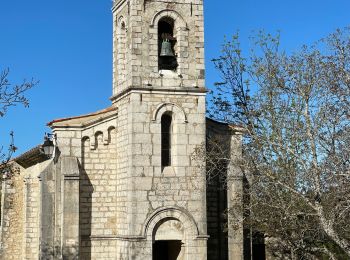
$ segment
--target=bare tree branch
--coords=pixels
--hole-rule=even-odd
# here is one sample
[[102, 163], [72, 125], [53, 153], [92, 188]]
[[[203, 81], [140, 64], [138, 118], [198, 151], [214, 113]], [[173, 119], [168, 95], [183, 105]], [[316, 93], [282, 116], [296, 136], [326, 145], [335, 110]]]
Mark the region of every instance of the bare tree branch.
[[[0, 117], [4, 117], [8, 111], [9, 108], [17, 105], [21, 104], [28, 108], [29, 104], [29, 100], [26, 98], [25, 93], [39, 83], [33, 79], [29, 81], [24, 80], [21, 84], [12, 84], [9, 80], [9, 69], [6, 69], [0, 72]], [[0, 172], [1, 176], [6, 175], [10, 175], [11, 171], [11, 166], [8, 164], [17, 148], [14, 142], [14, 132], [9, 133], [10, 143], [6, 149], [2, 146], [0, 149]]]
[[[221, 80], [212, 91], [212, 100], [208, 112], [214, 119], [242, 127], [245, 131], [243, 151], [245, 160], [237, 162], [249, 180], [250, 200], [247, 216], [242, 220], [254, 229], [264, 232], [265, 236], [275, 238], [284, 242], [280, 249], [283, 253], [288, 248], [290, 255], [315, 256], [325, 255], [332, 259], [339, 259], [350, 256], [350, 169], [350, 27], [337, 31], [328, 37], [309, 47], [305, 46], [298, 52], [289, 55], [280, 50], [280, 37], [261, 32], [252, 39], [255, 46], [248, 57], [244, 57], [237, 34], [224, 43], [221, 56], [213, 61], [219, 72]], [[211, 140], [210, 149], [202, 150], [202, 154], [214, 170], [208, 169], [208, 174], [224, 174], [223, 167], [229, 163], [230, 157], [227, 150], [221, 147], [221, 140]], [[233, 214], [236, 209], [229, 209], [227, 214]]]

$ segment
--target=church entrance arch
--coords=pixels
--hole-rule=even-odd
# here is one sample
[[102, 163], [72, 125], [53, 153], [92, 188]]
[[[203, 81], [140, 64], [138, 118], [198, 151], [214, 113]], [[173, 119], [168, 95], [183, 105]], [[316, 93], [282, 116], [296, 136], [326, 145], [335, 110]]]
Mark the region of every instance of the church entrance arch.
[[158, 209], [146, 219], [144, 226], [143, 234], [151, 247], [152, 254], [150, 259], [155, 260], [190, 260], [189, 256], [193, 256], [197, 254], [196, 250], [200, 247], [197, 239], [199, 236], [198, 228], [196, 223], [191, 215], [185, 209], [177, 207], [165, 207]]
[[184, 260], [184, 254], [185, 254], [183, 245], [185, 240], [185, 232], [183, 224], [177, 219], [173, 218], [165, 218], [160, 221], [155, 227], [153, 232], [153, 236], [152, 259], [155, 260]]

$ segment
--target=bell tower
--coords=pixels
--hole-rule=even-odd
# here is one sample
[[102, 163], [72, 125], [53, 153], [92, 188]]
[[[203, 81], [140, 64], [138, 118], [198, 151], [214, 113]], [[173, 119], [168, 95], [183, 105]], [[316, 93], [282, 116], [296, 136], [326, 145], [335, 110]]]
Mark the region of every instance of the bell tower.
[[113, 105], [118, 108], [118, 117], [116, 131], [117, 155], [117, 229], [118, 259], [194, 259], [202, 260], [207, 259], [206, 174], [203, 160], [194, 159], [192, 155], [196, 148], [205, 143], [206, 129], [204, 43], [203, 0], [115, 0], [113, 8], [114, 39], [113, 60], [113, 94], [111, 98]]
[[204, 35], [203, 12], [203, 0], [197, 0], [167, 1], [149, 0], [116, 0], [113, 9], [114, 37], [113, 82], [113, 100], [128, 89], [138, 88], [153, 89], [189, 90], [193, 88], [204, 89], [204, 76], [205, 72], [204, 57]]

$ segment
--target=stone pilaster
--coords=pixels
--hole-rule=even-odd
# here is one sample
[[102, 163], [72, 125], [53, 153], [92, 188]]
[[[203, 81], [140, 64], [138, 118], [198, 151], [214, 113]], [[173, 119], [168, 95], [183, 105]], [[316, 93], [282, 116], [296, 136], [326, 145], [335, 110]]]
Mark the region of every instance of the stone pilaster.
[[78, 163], [77, 158], [71, 157], [62, 157], [61, 159], [62, 183], [63, 181], [61, 197], [62, 195], [62, 207], [63, 211], [62, 218], [62, 232], [61, 236], [62, 238], [61, 245], [62, 255], [64, 259], [72, 259], [79, 254], [79, 184], [80, 172]]
[[54, 234], [55, 210], [55, 189], [54, 191], [55, 183], [54, 176], [55, 170], [53, 160], [50, 165], [42, 171], [39, 175], [39, 205], [39, 216], [40, 226], [39, 230], [40, 246], [40, 259], [46, 259], [44, 260], [54, 259], [55, 255], [56, 255], [54, 241]]
[[238, 165], [238, 161], [241, 157], [241, 136], [237, 135], [233, 135], [231, 138], [231, 158], [230, 163], [228, 168], [227, 185], [227, 200], [229, 212], [228, 217], [228, 234], [229, 260], [244, 260], [243, 249], [243, 243], [244, 239], [243, 234], [243, 175]]

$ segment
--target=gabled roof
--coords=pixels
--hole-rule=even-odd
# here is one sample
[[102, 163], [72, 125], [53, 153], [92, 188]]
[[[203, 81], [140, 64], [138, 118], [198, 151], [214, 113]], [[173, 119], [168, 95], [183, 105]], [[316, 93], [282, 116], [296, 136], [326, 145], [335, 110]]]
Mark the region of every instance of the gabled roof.
[[220, 128], [222, 130], [226, 129], [226, 131], [232, 131], [237, 134], [241, 134], [245, 132], [245, 129], [241, 126], [237, 125], [229, 124], [225, 122], [218, 121], [214, 119], [207, 117], [206, 116], [207, 125], [214, 127]]
[[112, 106], [105, 109], [96, 112], [78, 116], [72, 117], [63, 118], [54, 120], [48, 123], [47, 125], [52, 128], [59, 127], [83, 127], [87, 125], [92, 124], [96, 122], [107, 118], [116, 114], [117, 110], [117, 108]]
[[[106, 119], [116, 114], [118, 108], [114, 107], [108, 107], [108, 108], [92, 113], [87, 114], [78, 116], [58, 119], [52, 121], [47, 124], [48, 126], [53, 128], [58, 127], [82, 127], [86, 125], [91, 124], [100, 120]], [[11, 159], [20, 165], [25, 168], [28, 168], [34, 165], [42, 162], [48, 160], [48, 158], [42, 151], [41, 145], [38, 145], [24, 153], [13, 159]]]
[[36, 164], [40, 163], [49, 159], [41, 150], [41, 145], [39, 145], [26, 152], [11, 160], [14, 161], [20, 165], [24, 168], [28, 168]]

